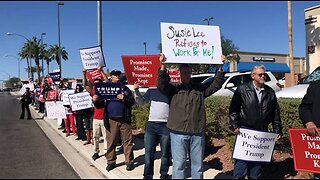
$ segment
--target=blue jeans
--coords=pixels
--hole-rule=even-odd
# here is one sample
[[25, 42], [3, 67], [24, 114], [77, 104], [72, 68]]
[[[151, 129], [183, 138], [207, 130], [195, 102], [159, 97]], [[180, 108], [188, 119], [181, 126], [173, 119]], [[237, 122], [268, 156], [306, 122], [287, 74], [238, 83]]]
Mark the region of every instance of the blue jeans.
[[154, 174], [154, 160], [156, 152], [156, 147], [159, 142], [160, 144], [161, 150], [162, 156], [161, 154], [161, 159], [160, 174], [163, 176], [167, 175], [169, 168], [169, 163], [171, 155], [170, 140], [170, 134], [169, 130], [166, 125], [168, 123], [162, 122], [150, 122], [148, 121], [146, 125], [145, 136], [144, 134], [145, 154], [144, 179], [152, 179]]
[[205, 138], [204, 133], [194, 134], [179, 134], [174, 132], [170, 132], [171, 144], [172, 150], [173, 166], [172, 179], [186, 179], [186, 172], [187, 154], [189, 154], [189, 158], [191, 163], [191, 175], [192, 179], [202, 179], [203, 177], [203, 163], [205, 144]]
[[247, 174], [248, 178], [249, 179], [259, 179], [261, 175], [262, 165], [262, 163], [260, 162], [254, 162], [239, 160], [236, 159], [234, 165], [233, 179], [244, 179], [246, 176]]

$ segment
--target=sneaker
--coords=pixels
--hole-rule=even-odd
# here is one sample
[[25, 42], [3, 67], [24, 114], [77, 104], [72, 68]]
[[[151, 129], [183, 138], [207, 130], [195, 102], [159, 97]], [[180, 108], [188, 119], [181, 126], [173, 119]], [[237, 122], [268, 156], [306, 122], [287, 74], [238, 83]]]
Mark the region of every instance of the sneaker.
[[131, 171], [135, 168], [133, 163], [129, 164], [127, 164], [126, 170], [129, 171]]
[[94, 153], [92, 157], [92, 158], [94, 161], [99, 158], [99, 154], [98, 153]]
[[108, 164], [106, 168], [107, 171], [109, 171], [115, 168], [116, 166], [116, 164]]
[[122, 153], [123, 151], [123, 145], [120, 145], [120, 146], [116, 148], [116, 150], [117, 152]]

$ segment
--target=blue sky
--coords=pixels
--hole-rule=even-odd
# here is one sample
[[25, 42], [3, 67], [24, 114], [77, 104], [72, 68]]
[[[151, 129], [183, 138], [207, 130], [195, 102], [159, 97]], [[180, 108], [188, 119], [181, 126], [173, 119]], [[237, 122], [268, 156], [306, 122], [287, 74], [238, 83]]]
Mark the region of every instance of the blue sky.
[[[120, 55], [144, 55], [144, 49], [143, 42], [147, 42], [147, 54], [158, 54], [157, 45], [161, 42], [160, 31], [160, 22], [207, 25], [202, 19], [212, 16], [214, 19], [210, 21], [210, 25], [219, 26], [222, 35], [231, 40], [241, 51], [275, 53], [288, 53], [287, 14], [287, 1], [255, 1], [241, 1], [237, 2], [219, 1], [108, 1], [102, 1], [102, 47], [107, 66], [110, 70], [117, 69], [124, 71]], [[58, 34], [57, 1], [0, 1], [0, 80], [8, 79], [8, 75], [18, 77], [18, 66], [17, 59], [11, 56], [16, 56], [25, 41], [23, 37], [6, 35], [7, 31], [19, 34], [31, 39], [34, 35], [40, 40], [42, 31], [46, 33], [43, 39], [47, 45], [58, 44]], [[60, 34], [61, 44], [69, 54], [69, 60], [62, 62], [63, 76], [68, 78], [75, 77], [81, 77], [82, 66], [79, 49], [97, 45], [97, 1], [64, 1], [64, 5], [60, 7]], [[318, 1], [292, 1], [293, 40], [294, 56], [305, 57], [305, 38], [304, 9], [320, 4]], [[27, 78], [26, 63], [24, 59], [21, 63], [20, 73], [23, 80]], [[50, 64], [50, 70], [58, 68], [57, 64], [54, 62]]]

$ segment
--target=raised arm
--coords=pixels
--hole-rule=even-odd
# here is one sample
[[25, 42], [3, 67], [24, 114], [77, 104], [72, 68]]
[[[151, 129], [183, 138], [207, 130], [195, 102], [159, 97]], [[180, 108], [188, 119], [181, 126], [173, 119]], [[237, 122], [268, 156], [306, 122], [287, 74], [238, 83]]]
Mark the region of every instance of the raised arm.
[[171, 83], [170, 85], [170, 77], [165, 66], [166, 59], [165, 55], [161, 53], [159, 59], [161, 66], [158, 72], [157, 87], [161, 93], [162, 93], [168, 97], [171, 97], [173, 95], [174, 91], [174, 87]]
[[149, 102], [150, 102], [149, 90], [147, 90], [147, 92], [143, 95], [142, 96], [139, 90], [139, 84], [140, 83], [136, 82], [135, 83], [133, 86], [135, 94], [135, 98], [136, 102], [139, 106], [141, 106], [146, 103]]
[[102, 67], [99, 66], [97, 69], [99, 70], [105, 82], [109, 80], [108, 79]]
[[[217, 91], [222, 87], [224, 80], [224, 74], [225, 74], [222, 70], [222, 64], [221, 64], [217, 64], [216, 66], [216, 70], [214, 80], [210, 85], [210, 86], [207, 87], [204, 92], [204, 96], [205, 98], [211, 95]], [[226, 58], [223, 54], [221, 57], [221, 60], [223, 64]]]

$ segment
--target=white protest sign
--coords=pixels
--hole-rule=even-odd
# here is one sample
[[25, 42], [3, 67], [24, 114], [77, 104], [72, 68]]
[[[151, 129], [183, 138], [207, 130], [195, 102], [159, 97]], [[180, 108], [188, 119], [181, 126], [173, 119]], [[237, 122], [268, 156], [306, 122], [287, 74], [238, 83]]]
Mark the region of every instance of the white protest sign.
[[26, 84], [27, 85], [25, 86], [30, 88], [30, 91], [34, 91], [34, 83], [30, 83]]
[[27, 85], [25, 83], [19, 91], [19, 92], [22, 96], [26, 91], [26, 89]]
[[74, 93], [75, 90], [62, 90], [62, 99], [61, 100], [63, 101], [63, 105], [70, 105], [69, 97], [67, 97], [71, 94], [75, 94]]
[[161, 35], [162, 51], [165, 55], [167, 59], [166, 63], [183, 63], [206, 64], [222, 64], [221, 59], [222, 52], [220, 30], [219, 26], [198, 25], [188, 24], [166, 23], [161, 22]]
[[90, 108], [93, 107], [92, 98], [88, 92], [81, 92], [83, 93], [78, 93], [70, 95], [69, 96], [70, 104], [73, 112], [74, 111]]
[[256, 131], [242, 128], [240, 128], [240, 134], [237, 135], [236, 140], [234, 147], [233, 154], [232, 158], [237, 159], [250, 161], [269, 162], [271, 161], [272, 154], [274, 149], [276, 139], [278, 135], [278, 134], [273, 133]]
[[98, 47], [94, 47], [88, 48], [80, 49], [80, 55], [82, 62], [84, 68], [87, 69], [96, 69], [98, 66], [105, 67], [105, 62], [102, 50], [100, 46], [96, 46]]
[[55, 119], [53, 118], [62, 119], [66, 118], [66, 113], [64, 105], [63, 107], [63, 102], [61, 101], [55, 101], [57, 102], [51, 101], [46, 101], [45, 104], [47, 113], [47, 117], [50, 118]]

